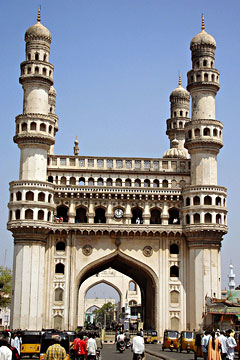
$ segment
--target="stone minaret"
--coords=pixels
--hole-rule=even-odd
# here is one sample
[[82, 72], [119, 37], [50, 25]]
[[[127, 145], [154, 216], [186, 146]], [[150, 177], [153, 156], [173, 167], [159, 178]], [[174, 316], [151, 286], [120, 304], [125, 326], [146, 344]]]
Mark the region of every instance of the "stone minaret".
[[54, 113], [56, 92], [52, 87], [53, 83], [53, 65], [49, 62], [51, 35], [48, 29], [40, 23], [40, 9], [38, 10], [37, 23], [29, 28], [25, 33], [26, 51], [25, 61], [21, 63], [21, 75], [19, 80], [24, 91], [23, 102], [23, 114], [16, 116], [16, 133], [13, 141], [18, 144], [21, 153], [19, 179], [10, 183], [10, 196], [8, 229], [12, 231], [14, 239], [13, 293], [11, 317], [11, 327], [25, 329], [41, 329], [44, 311], [44, 271], [46, 238], [50, 229], [49, 225], [53, 217], [54, 207], [53, 196], [54, 192], [53, 185], [47, 181], [47, 155], [55, 141], [55, 134], [57, 130], [57, 117]]
[[188, 242], [189, 252], [189, 265], [188, 274], [189, 291], [188, 322], [191, 328], [199, 328], [202, 321], [199, 309], [205, 310], [205, 295], [221, 297], [221, 275], [220, 252], [222, 236], [227, 232], [225, 198], [226, 200], [226, 189], [217, 185], [217, 154], [223, 145], [222, 138], [222, 123], [215, 119], [215, 97], [220, 87], [219, 82], [219, 72], [214, 68], [216, 43], [214, 38], [205, 31], [204, 18], [202, 16], [202, 31], [192, 39], [190, 46], [192, 54], [192, 69], [188, 73], [188, 84], [187, 88], [192, 98], [192, 115], [191, 120], [185, 124], [185, 145], [191, 157], [191, 185], [186, 187], [183, 192], [183, 222], [185, 226], [185, 234]]

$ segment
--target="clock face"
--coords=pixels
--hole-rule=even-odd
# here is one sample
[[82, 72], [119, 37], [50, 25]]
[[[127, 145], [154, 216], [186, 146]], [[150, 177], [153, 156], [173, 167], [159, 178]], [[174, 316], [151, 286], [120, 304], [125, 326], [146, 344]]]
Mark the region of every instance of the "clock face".
[[117, 208], [116, 210], [115, 208], [114, 215], [115, 217], [119, 219], [123, 217], [123, 210], [119, 208]]

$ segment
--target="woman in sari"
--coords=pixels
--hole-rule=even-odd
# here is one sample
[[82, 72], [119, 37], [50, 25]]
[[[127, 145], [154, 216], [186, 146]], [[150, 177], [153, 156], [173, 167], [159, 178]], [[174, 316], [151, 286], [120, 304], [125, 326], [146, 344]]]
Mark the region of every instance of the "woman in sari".
[[208, 360], [221, 360], [221, 355], [220, 351], [221, 349], [221, 345], [219, 339], [215, 337], [215, 332], [212, 332], [211, 335], [208, 345]]

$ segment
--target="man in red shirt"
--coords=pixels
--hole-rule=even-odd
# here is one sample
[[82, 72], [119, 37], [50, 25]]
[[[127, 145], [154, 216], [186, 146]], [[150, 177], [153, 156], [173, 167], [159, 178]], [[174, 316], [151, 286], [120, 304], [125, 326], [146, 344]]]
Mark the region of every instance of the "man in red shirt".
[[77, 358], [80, 360], [84, 360], [86, 358], [87, 350], [87, 345], [86, 341], [83, 340], [83, 336], [84, 335], [80, 334], [80, 339], [78, 343], [77, 344]]
[[80, 339], [79, 334], [76, 335], [78, 336], [74, 339], [73, 343], [73, 347], [74, 351], [75, 360], [77, 360], [78, 355], [77, 352], [77, 344], [79, 343]]

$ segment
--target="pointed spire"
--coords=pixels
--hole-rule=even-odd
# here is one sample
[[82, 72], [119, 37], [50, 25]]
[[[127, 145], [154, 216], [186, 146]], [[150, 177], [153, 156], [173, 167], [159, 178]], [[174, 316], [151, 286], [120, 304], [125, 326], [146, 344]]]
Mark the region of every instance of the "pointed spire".
[[205, 23], [204, 19], [204, 15], [202, 12], [202, 21], [201, 30], [204, 31], [205, 29]]
[[39, 6], [38, 9], [37, 22], [41, 22], [41, 13], [40, 15], [41, 10], [41, 6]]
[[180, 88], [182, 83], [181, 80], [181, 73], [179, 71], [179, 77], [178, 84]]
[[77, 136], [76, 135], [76, 140], [74, 142], [75, 146], [74, 147], [74, 155], [77, 156], [78, 156], [79, 152], [79, 145], [78, 147], [79, 143]]

